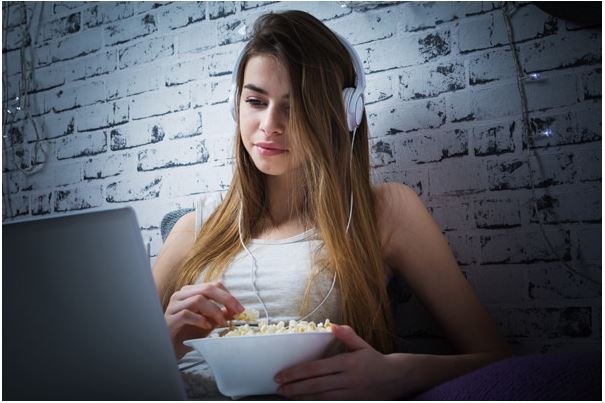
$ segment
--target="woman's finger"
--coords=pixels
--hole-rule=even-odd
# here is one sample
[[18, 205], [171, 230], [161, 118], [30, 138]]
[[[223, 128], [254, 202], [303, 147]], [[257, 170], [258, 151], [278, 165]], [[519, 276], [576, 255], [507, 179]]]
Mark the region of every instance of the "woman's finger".
[[278, 394], [288, 397], [301, 396], [311, 396], [329, 392], [333, 392], [339, 390], [343, 390], [347, 388], [347, 376], [343, 373], [339, 373], [337, 374], [329, 375], [306, 379], [291, 383], [281, 385], [278, 390]]
[[190, 325], [202, 328], [207, 330], [213, 327], [211, 323], [205, 318], [201, 315], [186, 309], [180, 311], [173, 315], [166, 315], [166, 321], [169, 329], [174, 329], [174, 333], [178, 333], [179, 329], [186, 325]]
[[335, 356], [305, 363], [280, 371], [275, 377], [275, 382], [282, 384], [293, 382], [310, 378], [339, 373], [346, 369], [347, 354], [340, 354]]
[[177, 301], [170, 303], [166, 309], [166, 313], [169, 315], [176, 315], [179, 311], [188, 310], [203, 315], [208, 320], [212, 320], [216, 325], [225, 326], [227, 318], [223, 310], [213, 302], [200, 295], [194, 295], [182, 301]]
[[173, 294], [173, 300], [184, 300], [195, 295], [202, 295], [209, 299], [213, 300], [227, 307], [232, 314], [236, 314], [244, 311], [244, 308], [238, 300], [219, 282], [212, 283], [204, 283], [185, 286], [180, 290]]

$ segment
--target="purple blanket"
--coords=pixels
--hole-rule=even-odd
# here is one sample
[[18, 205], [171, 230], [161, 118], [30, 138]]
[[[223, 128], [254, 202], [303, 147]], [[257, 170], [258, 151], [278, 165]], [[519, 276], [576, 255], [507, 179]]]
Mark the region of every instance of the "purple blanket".
[[497, 362], [480, 369], [437, 386], [416, 396], [415, 400], [594, 400], [601, 401], [601, 351], [593, 352], [577, 352], [538, 354], [514, 357]]

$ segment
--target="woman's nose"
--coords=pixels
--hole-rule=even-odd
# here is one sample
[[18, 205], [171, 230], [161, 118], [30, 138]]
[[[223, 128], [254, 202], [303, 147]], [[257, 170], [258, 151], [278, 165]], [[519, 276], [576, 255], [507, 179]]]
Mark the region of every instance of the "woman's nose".
[[271, 134], [275, 133], [279, 134], [283, 134], [287, 119], [282, 112], [278, 106], [273, 105], [268, 107], [265, 111], [261, 124], [261, 129], [267, 133], [265, 134]]

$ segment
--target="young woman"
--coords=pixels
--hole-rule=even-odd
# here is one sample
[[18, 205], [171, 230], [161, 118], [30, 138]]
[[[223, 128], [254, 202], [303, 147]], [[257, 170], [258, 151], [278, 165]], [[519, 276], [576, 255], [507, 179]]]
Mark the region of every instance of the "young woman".
[[[177, 358], [192, 354], [182, 343], [185, 339], [204, 337], [246, 308], [255, 308], [272, 320], [301, 319], [322, 321], [328, 318], [334, 323], [333, 333], [347, 348], [346, 352], [282, 371], [276, 378], [280, 393], [287, 397], [325, 399], [387, 399], [409, 396], [508, 355], [508, 347], [463, 276], [441, 232], [416, 194], [404, 185], [392, 183], [374, 186], [370, 182], [368, 127], [360, 94], [365, 83], [360, 63], [349, 44], [310, 15], [298, 10], [264, 15], [256, 21], [252, 38], [244, 49], [234, 70], [233, 113], [237, 123], [234, 178], [225, 197], [212, 211], [190, 213], [179, 220], [164, 244], [153, 270]], [[391, 276], [400, 276], [440, 323], [460, 354], [447, 356], [394, 353], [392, 344], [394, 332], [386, 286]], [[203, 224], [199, 217], [209, 215]]]

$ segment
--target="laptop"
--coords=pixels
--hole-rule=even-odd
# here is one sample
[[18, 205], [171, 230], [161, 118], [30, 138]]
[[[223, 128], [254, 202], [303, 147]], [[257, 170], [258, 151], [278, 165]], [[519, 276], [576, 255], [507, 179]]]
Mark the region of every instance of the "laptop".
[[129, 207], [25, 222], [2, 224], [3, 334], [2, 381], [3, 400], [181, 400], [186, 398], [184, 386], [180, 375], [134, 210]]

